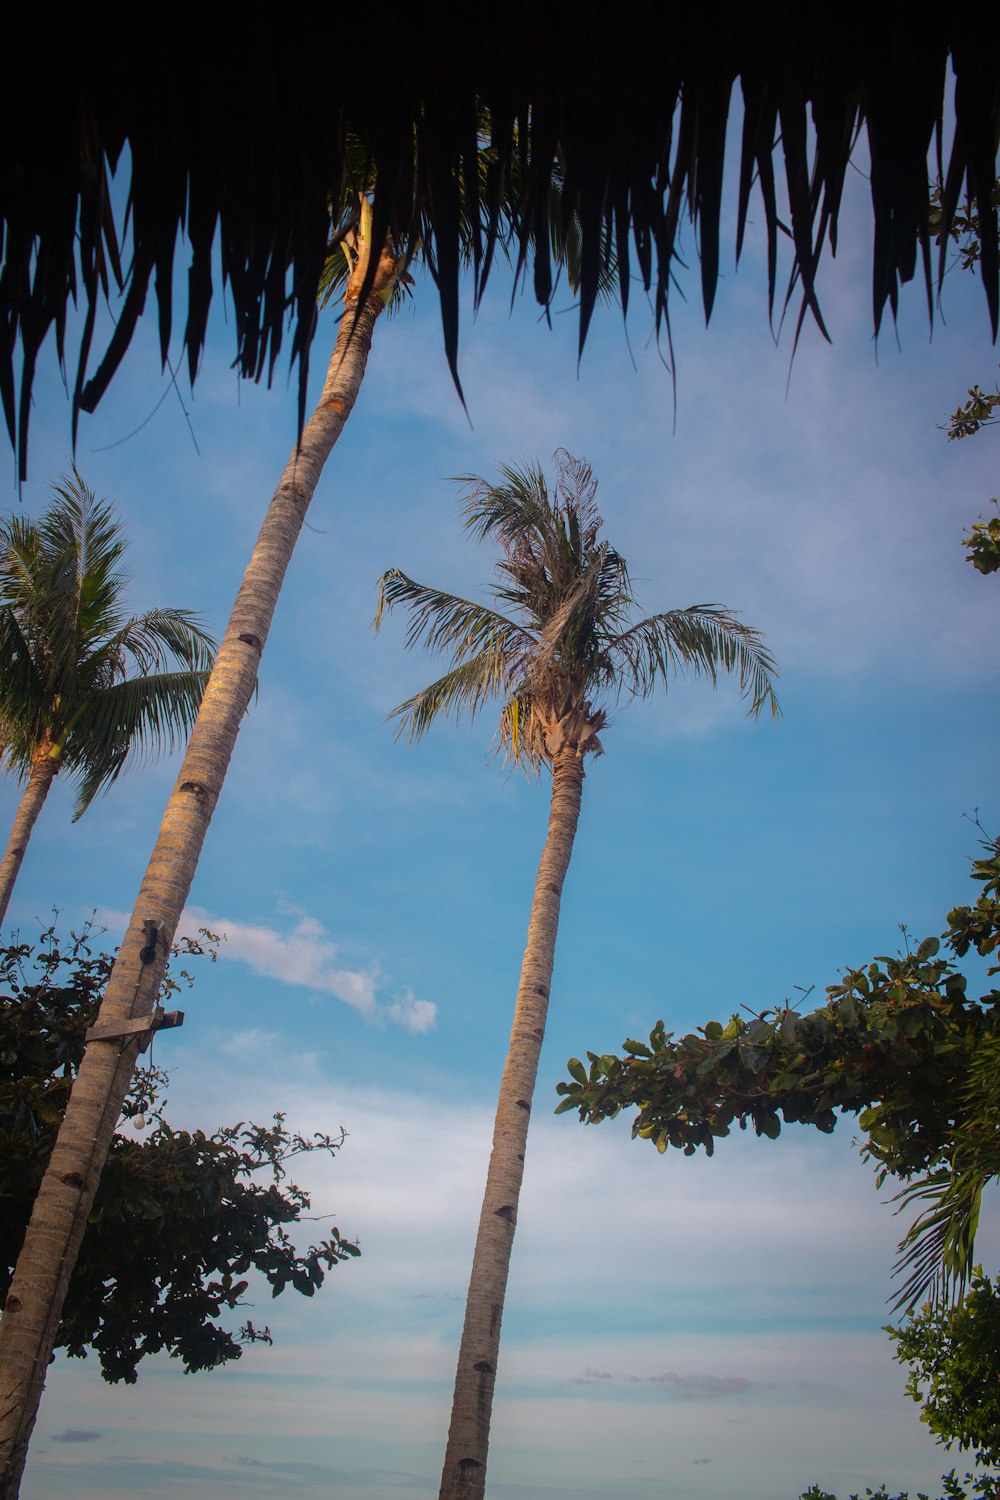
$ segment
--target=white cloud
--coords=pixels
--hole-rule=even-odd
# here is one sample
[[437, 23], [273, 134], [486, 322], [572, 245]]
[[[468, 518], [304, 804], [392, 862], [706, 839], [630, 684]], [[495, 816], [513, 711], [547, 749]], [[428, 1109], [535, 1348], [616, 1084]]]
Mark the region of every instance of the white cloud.
[[[925, 1489], [944, 1466], [909, 1400], [880, 1325], [898, 1228], [843, 1133], [827, 1139], [803, 1131], [773, 1145], [736, 1135], [712, 1162], [660, 1156], [612, 1126], [585, 1130], [540, 1108], [533, 1122], [507, 1304], [491, 1449], [491, 1474], [498, 1493], [550, 1500], [615, 1493], [630, 1500], [655, 1492], [720, 1500], [737, 1492], [751, 1500], [790, 1499], [815, 1480], [845, 1494], [881, 1480]], [[187, 1462], [218, 1465], [234, 1453], [277, 1464], [306, 1450], [320, 1465], [302, 1496], [406, 1500], [415, 1473], [430, 1490], [445, 1431], [464, 1292], [489, 1145], [491, 1109], [407, 1090], [391, 1093], [333, 1076], [302, 1078], [293, 1052], [277, 1047], [239, 1073], [222, 1073], [195, 1054], [174, 1073], [171, 1120], [193, 1126], [210, 1091], [215, 1111], [237, 1117], [250, 1090], [260, 1111], [279, 1107], [305, 1135], [343, 1121], [349, 1134], [338, 1156], [297, 1159], [293, 1176], [311, 1193], [313, 1210], [361, 1241], [362, 1258], [337, 1271], [315, 1300], [256, 1298], [276, 1332], [274, 1349], [251, 1349], [232, 1372], [188, 1382], [157, 1361], [134, 1392], [108, 1391], [94, 1371], [60, 1363], [50, 1378], [43, 1430], [93, 1426], [124, 1446], [141, 1432], [144, 1451], [165, 1456], [182, 1433]], [[190, 1493], [209, 1496], [214, 1480], [192, 1470]], [[678, 1490], [676, 1473], [691, 1468], [705, 1483]], [[51, 1476], [49, 1464], [36, 1470], [39, 1487]]]
[[436, 1021], [436, 1008], [435, 1003], [416, 998], [411, 990], [407, 989], [399, 999], [389, 1003], [384, 1010], [386, 1016], [413, 1034], [420, 1034], [432, 1029]]
[[[267, 925], [239, 922], [192, 905], [183, 909], [175, 937], [199, 940], [203, 928], [224, 938], [218, 950], [219, 959], [248, 965], [255, 973], [288, 985], [335, 997], [359, 1012], [366, 1020], [379, 1024], [394, 1023], [412, 1034], [426, 1033], [436, 1025], [437, 1004], [416, 997], [411, 988], [404, 986], [388, 998], [381, 995], [389, 982], [376, 962], [364, 971], [337, 966], [337, 947], [320, 922], [302, 909], [283, 901], [278, 907], [282, 914], [295, 918], [293, 929], [285, 934]], [[276, 1040], [276, 1035], [250, 1028], [230, 1038], [224, 1047], [231, 1055], [249, 1058], [258, 1054]], [[123, 931], [129, 919], [124, 912], [103, 908], [97, 913], [100, 924], [114, 934]]]
[[252, 1061], [268, 1054], [280, 1040], [277, 1033], [265, 1031], [259, 1028], [252, 1027], [227, 1035], [219, 1044], [222, 1051], [231, 1057], [244, 1062]]
[[417, 998], [409, 988], [390, 1000], [380, 1000], [379, 993], [386, 981], [377, 963], [364, 970], [353, 970], [337, 966], [337, 949], [318, 920], [302, 910], [284, 905], [284, 911], [298, 919], [287, 935], [265, 925], [243, 923], [193, 907], [184, 908], [178, 928], [178, 936], [196, 937], [203, 927], [225, 938], [219, 950], [220, 959], [247, 964], [254, 972], [286, 984], [333, 996], [360, 1012], [368, 1021], [395, 1023], [414, 1034], [428, 1032], [436, 1022], [436, 1004]]
[[377, 1009], [375, 991], [379, 976], [377, 967], [364, 972], [338, 968], [335, 963], [337, 950], [318, 921], [307, 915], [301, 916], [287, 936], [267, 926], [243, 923], [196, 908], [185, 908], [178, 926], [178, 936], [196, 937], [202, 927], [220, 934], [225, 939], [219, 951], [222, 959], [246, 963], [257, 973], [284, 983], [333, 995], [372, 1019]]

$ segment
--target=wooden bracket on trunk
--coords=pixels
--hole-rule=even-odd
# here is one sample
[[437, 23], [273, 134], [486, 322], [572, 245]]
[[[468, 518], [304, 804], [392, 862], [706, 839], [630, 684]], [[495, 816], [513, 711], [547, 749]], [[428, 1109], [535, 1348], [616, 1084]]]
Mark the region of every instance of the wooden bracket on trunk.
[[97, 1040], [108, 1041], [140, 1039], [139, 1052], [145, 1052], [149, 1046], [155, 1031], [180, 1027], [184, 1021], [184, 1011], [165, 1011], [157, 1005], [150, 1014], [137, 1018], [97, 1022], [85, 1032], [86, 1043]]

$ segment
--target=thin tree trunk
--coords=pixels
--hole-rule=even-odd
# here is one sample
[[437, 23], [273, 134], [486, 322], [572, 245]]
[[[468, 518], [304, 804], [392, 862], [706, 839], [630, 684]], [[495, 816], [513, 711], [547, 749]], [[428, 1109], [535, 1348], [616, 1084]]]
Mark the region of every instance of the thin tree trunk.
[[456, 1377], [451, 1420], [439, 1500], [480, 1500], [484, 1493], [489, 1435], [503, 1308], [523, 1171], [529, 1117], [547, 1013], [562, 892], [578, 822], [584, 773], [581, 754], [571, 745], [560, 750], [555, 757], [548, 832], [537, 875], [510, 1042], [499, 1094], [491, 1155], [472, 1268]]
[[[154, 1006], [175, 932], [253, 687], [282, 582], [323, 466], [353, 407], [365, 369], [375, 322], [384, 305], [382, 267], [374, 289], [356, 319], [350, 302], [343, 318], [320, 401], [286, 467], [262, 525], [204, 695], [175, 788], [170, 797], [132, 916], [104, 995], [98, 1020], [103, 1023], [148, 1015]], [[88, 1044], [33, 1212], [0, 1323], [0, 1500], [15, 1500], [65, 1297], [107, 1152], [134, 1069], [138, 1040], [97, 1040]], [[156, 923], [155, 955], [145, 962], [146, 924]]]
[[51, 755], [51, 743], [47, 738], [34, 753], [28, 781], [19, 804], [6, 850], [0, 865], [0, 925], [4, 920], [11, 896], [35, 822], [47, 796], [59, 764]]

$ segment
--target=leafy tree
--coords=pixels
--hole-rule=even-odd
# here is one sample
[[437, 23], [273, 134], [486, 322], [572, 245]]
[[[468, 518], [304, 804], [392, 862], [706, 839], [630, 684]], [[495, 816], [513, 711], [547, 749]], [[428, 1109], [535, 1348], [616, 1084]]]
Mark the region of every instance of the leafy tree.
[[[931, 193], [930, 227], [943, 251], [949, 237], [959, 246], [959, 259], [963, 269], [972, 269], [981, 262], [980, 216], [975, 202], [969, 199], [956, 211], [946, 229], [941, 213], [942, 190], [940, 184]], [[947, 427], [948, 440], [962, 440], [998, 422], [997, 409], [1000, 404], [1000, 387], [985, 393], [976, 385], [968, 389], [968, 400], [950, 416]], [[978, 571], [988, 574], [1000, 569], [1000, 508], [995, 497], [988, 502], [998, 510], [998, 515], [987, 520], [981, 516], [962, 541], [968, 550], [968, 557]], [[991, 195], [991, 208], [1000, 207], [1000, 177], [994, 183]]]
[[973, 1001], [956, 962], [972, 949], [989, 958], [1000, 948], [1000, 841], [992, 841], [973, 864], [972, 877], [983, 886], [974, 905], [953, 908], [944, 937], [949, 957], [933, 935], [896, 956], [879, 956], [866, 967], [850, 970], [827, 989], [827, 1004], [805, 1015], [786, 1004], [748, 1018], [736, 1014], [677, 1039], [659, 1021], [646, 1042], [626, 1039], [622, 1056], [588, 1053], [589, 1067], [571, 1058], [558, 1112], [576, 1109], [584, 1122], [596, 1122], [634, 1107], [633, 1135], [652, 1141], [661, 1153], [671, 1145], [690, 1155], [702, 1148], [710, 1155], [735, 1124], [776, 1140], [784, 1123], [810, 1124], [825, 1132], [834, 1130], [839, 1113], [855, 1114], [865, 1136], [861, 1153], [875, 1163], [879, 1185], [891, 1174], [910, 1184], [903, 1199], [931, 1202], [904, 1239], [900, 1268], [910, 1272], [897, 1305], [915, 1306], [929, 1290], [961, 1289], [970, 1273], [983, 1186], [1000, 1172], [996, 1143], [1000, 1106], [993, 1067], [1000, 1054], [1000, 990], [995, 988]]
[[1000, 1277], [994, 1284], [976, 1267], [967, 1294], [957, 1307], [929, 1304], [911, 1317], [902, 1329], [887, 1329], [896, 1346], [896, 1359], [911, 1367], [906, 1390], [922, 1408], [922, 1420], [948, 1449], [956, 1442], [962, 1449], [972, 1451], [978, 1464], [1000, 1465]]
[[15, 514], [0, 525], [0, 761], [27, 783], [0, 868], [0, 919], [1, 923], [35, 822], [56, 774], [64, 772], [78, 783], [75, 817], [80, 817], [98, 791], [111, 785], [131, 759], [173, 747], [193, 725], [212, 661], [214, 642], [188, 610], [162, 608], [129, 618], [124, 608], [126, 538], [110, 504], [97, 500], [76, 471], [52, 489], [52, 501], [37, 522]]
[[535, 774], [544, 767], [553, 775], [548, 832], [538, 871], [510, 1041], [498, 1099], [493, 1145], [472, 1268], [441, 1490], [442, 1500], [472, 1500], [483, 1495], [503, 1304], [522, 1178], [529, 1115], [547, 1014], [561, 897], [579, 816], [586, 755], [602, 753], [600, 735], [608, 720], [600, 699], [647, 696], [681, 670], [716, 681], [720, 672], [735, 673], [753, 714], [778, 709], [773, 686], [775, 666], [758, 633], [719, 605], [696, 605], [633, 622], [634, 598], [625, 561], [607, 542], [600, 542], [595, 481], [587, 464], [559, 451], [553, 495], [539, 467], [504, 468], [499, 486], [467, 475], [466, 526], [479, 540], [494, 539], [503, 551], [494, 596], [514, 617], [415, 582], [395, 568], [381, 578], [375, 627], [387, 609], [403, 607], [411, 614], [406, 645], [420, 644], [451, 659], [449, 672], [392, 711], [401, 732], [417, 741], [439, 717], [474, 715], [490, 700], [500, 702], [500, 742], [510, 763]]
[[[976, 1464], [1000, 1465], [1000, 1281], [992, 1284], [976, 1267], [968, 1293], [959, 1305], [929, 1304], [909, 1317], [904, 1327], [885, 1329], [896, 1344], [896, 1358], [910, 1368], [906, 1391], [922, 1407], [921, 1419], [947, 1449], [955, 1444], [973, 1454]], [[952, 1471], [942, 1477], [943, 1500], [995, 1500], [1000, 1494], [1000, 1475], [995, 1472], [965, 1476], [964, 1486]], [[906, 1494], [890, 1497], [884, 1484], [878, 1491], [865, 1490], [873, 1500], [908, 1500]], [[799, 1500], [837, 1500], [814, 1485]]]
[[[323, 1283], [326, 1271], [359, 1251], [335, 1229], [305, 1252], [297, 1251], [289, 1233], [311, 1206], [307, 1192], [285, 1178], [289, 1160], [306, 1152], [336, 1150], [341, 1140], [318, 1134], [307, 1139], [289, 1130], [281, 1114], [268, 1127], [240, 1122], [211, 1133], [174, 1131], [163, 1117], [159, 1096], [165, 1075], [153, 1068], [138, 1073], [123, 1116], [138, 1122], [152, 1114], [156, 1126], [144, 1140], [115, 1134], [70, 1287], [55, 1343], [73, 1356], [96, 1352], [105, 1380], [135, 1382], [140, 1360], [162, 1349], [183, 1360], [186, 1371], [209, 1369], [241, 1357], [241, 1342], [270, 1338], [269, 1330], [248, 1323], [236, 1333], [218, 1322], [219, 1315], [243, 1305], [251, 1271], [262, 1275], [275, 1297], [288, 1285], [310, 1297]], [[0, 949], [0, 1306], [4, 1304], [29, 1215], [111, 963], [111, 956], [94, 950], [90, 931], [61, 940], [53, 925], [36, 946], [22, 942]]]
[[994, 414], [996, 408], [1000, 403], [1000, 390], [994, 393], [983, 393], [977, 385], [968, 390], [969, 400], [949, 418], [948, 440], [959, 440], [974, 435], [984, 427], [995, 425], [999, 418]]
[[990, 502], [998, 514], [987, 519], [982, 516], [971, 526], [969, 535], [962, 539], [968, 551], [968, 559], [976, 569], [985, 575], [995, 572], [1000, 568], [1000, 502], [994, 497]]
[[[966, 1474], [963, 1484], [953, 1470], [943, 1476], [941, 1481], [942, 1493], [940, 1500], [995, 1500], [1000, 1493], [1000, 1482], [995, 1474]], [[866, 1487], [865, 1494], [866, 1500], [911, 1500], [908, 1492], [891, 1494], [883, 1483], [876, 1492]], [[813, 1484], [798, 1500], [838, 1500], [835, 1496]], [[920, 1491], [912, 1500], [930, 1500], [926, 1493]], [[852, 1494], [849, 1500], [862, 1500], [858, 1494]]]
[[[374, 327], [406, 258], [387, 242], [375, 246], [365, 232], [371, 216], [360, 215], [343, 315], [320, 399], [284, 469], [261, 526], [196, 717], [177, 780], [170, 796], [124, 938], [109, 975], [100, 1010], [101, 1023], [150, 1014], [158, 995], [172, 941], [257, 677], [259, 664], [289, 562], [324, 464], [353, 409], [365, 370]], [[6, 1500], [16, 1497], [57, 1323], [112, 1138], [112, 1130], [128, 1091], [137, 1053], [136, 1044], [93, 1042], [86, 1051], [35, 1201], [0, 1328], [0, 1495]], [[158, 933], [151, 946], [147, 933]]]

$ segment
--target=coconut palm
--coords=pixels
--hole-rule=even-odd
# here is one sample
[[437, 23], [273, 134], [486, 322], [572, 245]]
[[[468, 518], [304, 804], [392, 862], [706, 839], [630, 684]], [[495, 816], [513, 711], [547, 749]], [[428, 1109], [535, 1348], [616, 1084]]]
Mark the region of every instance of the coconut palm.
[[344, 248], [351, 265], [343, 315], [319, 401], [289, 458], [265, 514], [220, 645], [101, 1006], [98, 1021], [111, 1038], [91, 1041], [83, 1058], [22, 1246], [0, 1324], [0, 1500], [15, 1500], [66, 1293], [111, 1140], [143, 1039], [115, 1034], [115, 1025], [151, 1014], [159, 991], [171, 945], [252, 692], [284, 577], [324, 465], [353, 409], [366, 367], [373, 330], [405, 263], [388, 245], [371, 255], [370, 214], [361, 216], [352, 242]]
[[403, 606], [411, 615], [406, 642], [451, 657], [449, 672], [393, 710], [401, 733], [417, 741], [438, 717], [474, 715], [491, 699], [500, 704], [499, 743], [509, 762], [535, 773], [546, 767], [552, 778], [548, 833], [538, 870], [508, 1052], [500, 1089], [491, 1155], [470, 1281], [440, 1500], [472, 1500], [484, 1492], [488, 1438], [503, 1305], [521, 1184], [529, 1114], [547, 1013], [562, 889], [577, 828], [586, 755], [602, 753], [600, 734], [608, 720], [602, 701], [648, 696], [679, 671], [706, 677], [714, 684], [722, 672], [736, 674], [753, 716], [778, 710], [773, 684], [775, 665], [759, 634], [719, 605], [695, 605], [633, 622], [634, 599], [624, 558], [600, 538], [595, 481], [588, 466], [560, 451], [554, 495], [539, 467], [505, 467], [499, 486], [467, 476], [466, 525], [478, 539], [493, 538], [502, 550], [495, 599], [510, 615], [421, 585], [394, 568], [380, 578], [376, 629], [386, 610]]
[[[337, 208], [333, 220], [333, 251], [323, 282], [325, 296], [344, 293], [344, 312], [319, 400], [287, 462], [266, 513], [232, 611], [101, 1006], [101, 1027], [150, 1014], [155, 1004], [170, 947], [233, 752], [291, 557], [326, 461], [343, 430], [359, 395], [377, 319], [399, 296], [420, 243], [377, 239], [368, 195], [362, 191]], [[0, 1323], [0, 1500], [15, 1499], [67, 1288], [119, 1112], [134, 1070], [139, 1041], [92, 1041], [82, 1063], [36, 1203]], [[575, 214], [569, 213], [567, 243], [555, 256], [573, 287], [582, 274]], [[478, 200], [478, 186], [458, 184], [459, 223], [465, 225]], [[611, 246], [602, 251], [598, 282], [606, 288], [615, 273]], [[497, 211], [505, 217], [517, 185], [510, 183]], [[363, 150], [358, 155], [358, 182], [369, 164]], [[469, 255], [475, 255], [475, 237], [468, 237]], [[479, 171], [490, 172], [484, 152]]]
[[111, 785], [129, 761], [173, 747], [193, 724], [212, 662], [214, 643], [188, 610], [161, 609], [130, 617], [124, 611], [126, 537], [110, 504], [97, 500], [76, 471], [53, 488], [51, 502], [38, 521], [13, 515], [0, 528], [0, 761], [26, 783], [0, 870], [0, 922], [4, 916], [34, 823], [57, 773], [68, 775], [78, 784], [74, 819], [81, 817], [98, 791]]

